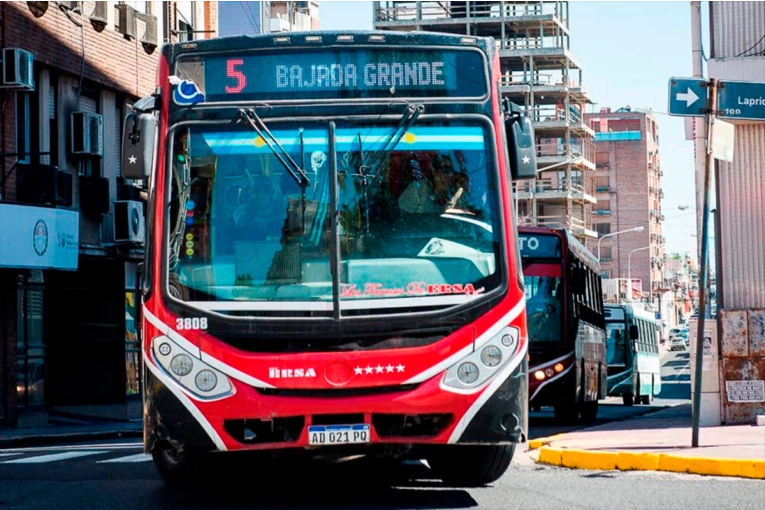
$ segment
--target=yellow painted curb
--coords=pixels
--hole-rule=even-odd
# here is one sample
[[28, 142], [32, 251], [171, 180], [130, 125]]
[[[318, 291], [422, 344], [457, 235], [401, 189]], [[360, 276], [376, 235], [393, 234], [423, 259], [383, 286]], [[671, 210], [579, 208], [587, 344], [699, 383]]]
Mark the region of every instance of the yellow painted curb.
[[543, 446], [547, 446], [548, 445], [559, 437], [560, 437], [564, 434], [557, 434], [557, 435], [541, 438], [536, 439], [528, 441], [528, 447], [529, 451], [537, 449]]
[[666, 453], [661, 454], [608, 451], [594, 451], [571, 449], [561, 449], [542, 446], [539, 451], [539, 457], [537, 462], [551, 465], [590, 470], [640, 470], [663, 471], [707, 475], [765, 479], [765, 460], [743, 459], [730, 459], [695, 457], [683, 457]]

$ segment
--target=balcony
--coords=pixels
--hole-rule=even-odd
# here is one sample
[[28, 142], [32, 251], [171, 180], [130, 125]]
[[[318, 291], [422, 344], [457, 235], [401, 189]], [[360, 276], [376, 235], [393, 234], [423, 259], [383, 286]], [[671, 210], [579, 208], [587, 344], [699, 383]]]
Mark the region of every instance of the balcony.
[[552, 179], [538, 179], [540, 178], [529, 181], [519, 181], [515, 183], [515, 191], [518, 199], [526, 199], [549, 200], [556, 201], [568, 199], [579, 200], [593, 204], [597, 204], [597, 199], [588, 193], [581, 184], [577, 182], [572, 182], [569, 187], [565, 181], [559, 181]]

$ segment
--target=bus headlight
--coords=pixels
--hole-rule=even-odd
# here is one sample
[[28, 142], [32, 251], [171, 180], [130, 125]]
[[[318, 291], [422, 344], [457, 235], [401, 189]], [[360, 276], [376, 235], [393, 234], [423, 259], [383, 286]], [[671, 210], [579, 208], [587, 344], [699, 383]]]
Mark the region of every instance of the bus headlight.
[[209, 392], [213, 390], [217, 384], [217, 376], [211, 370], [205, 369], [198, 372], [195, 378], [195, 383], [198, 389], [204, 392]]
[[502, 359], [502, 352], [500, 348], [495, 345], [488, 345], [482, 349], [480, 358], [482, 363], [488, 367], [495, 367], [501, 363]]
[[469, 362], [465, 362], [459, 365], [457, 372], [458, 379], [463, 383], [467, 385], [473, 384], [478, 378], [480, 374], [478, 367], [473, 363]]
[[193, 367], [193, 362], [190, 356], [184, 353], [181, 353], [174, 356], [171, 361], [170, 366], [171, 371], [176, 375], [181, 377], [187, 375], [192, 371]]
[[478, 350], [472, 352], [448, 369], [441, 385], [461, 390], [468, 390], [479, 387], [498, 373], [512, 359], [519, 345], [520, 331], [514, 327], [505, 327], [496, 335]]
[[212, 400], [225, 397], [234, 393], [234, 387], [227, 376], [195, 356], [186, 351], [182, 347], [167, 336], [160, 336], [153, 339], [152, 344], [153, 357], [169, 376], [194, 397], [200, 400]]

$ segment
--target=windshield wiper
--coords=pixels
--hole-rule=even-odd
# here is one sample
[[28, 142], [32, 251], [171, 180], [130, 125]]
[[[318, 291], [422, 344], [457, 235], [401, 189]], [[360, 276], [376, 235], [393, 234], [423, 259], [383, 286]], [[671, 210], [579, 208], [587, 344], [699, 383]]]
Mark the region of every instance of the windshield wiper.
[[371, 164], [371, 175], [376, 175], [385, 160], [388, 156], [395, 148], [398, 143], [411, 126], [424, 111], [424, 105], [418, 104], [416, 105], [409, 105], [402, 116], [398, 125], [394, 131], [386, 141], [382, 148], [377, 151], [376, 156]]
[[[254, 109], [239, 109], [240, 117], [244, 118], [269, 147], [280, 162], [300, 186], [304, 189], [310, 185], [310, 181], [305, 171], [294, 160], [270, 131], [262, 120], [257, 114]], [[301, 143], [302, 141], [302, 130], [301, 132]]]

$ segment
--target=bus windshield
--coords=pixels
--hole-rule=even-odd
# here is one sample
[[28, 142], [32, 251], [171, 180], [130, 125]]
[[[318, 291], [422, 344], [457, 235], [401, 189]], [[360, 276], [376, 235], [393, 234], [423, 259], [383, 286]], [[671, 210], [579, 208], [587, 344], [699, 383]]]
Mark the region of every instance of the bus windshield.
[[562, 339], [563, 317], [563, 296], [560, 264], [531, 264], [524, 268], [524, 282], [527, 312], [527, 321], [530, 341], [532, 345], [549, 344], [559, 343]]
[[620, 322], [606, 322], [607, 342], [607, 362], [608, 366], [625, 366], [628, 353], [626, 339], [626, 331], [624, 321]]
[[[283, 123], [268, 127], [273, 139], [265, 140], [247, 125], [222, 128], [213, 124], [178, 128], [172, 137], [169, 239], [169, 295], [209, 310], [332, 310], [334, 298], [347, 308], [381, 308], [460, 304], [500, 285], [500, 233], [496, 201], [497, 177], [487, 131], [481, 124], [451, 122], [419, 123], [397, 137], [395, 126], [378, 123], [338, 124], [330, 137], [331, 126], [327, 122]], [[306, 173], [307, 181], [292, 172], [279, 156], [281, 149]], [[332, 227], [333, 210], [337, 216], [336, 237]], [[338, 279], [332, 279], [336, 263]]]

